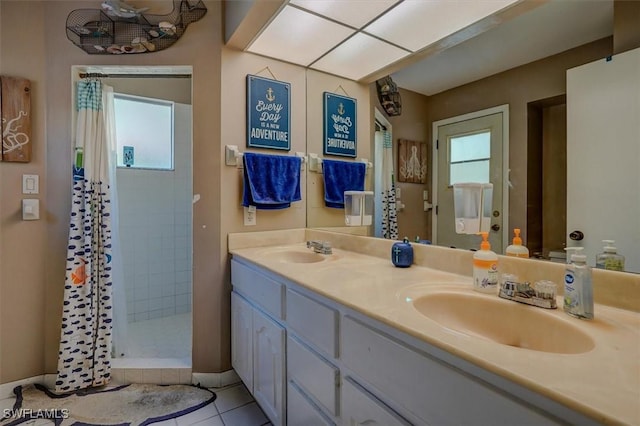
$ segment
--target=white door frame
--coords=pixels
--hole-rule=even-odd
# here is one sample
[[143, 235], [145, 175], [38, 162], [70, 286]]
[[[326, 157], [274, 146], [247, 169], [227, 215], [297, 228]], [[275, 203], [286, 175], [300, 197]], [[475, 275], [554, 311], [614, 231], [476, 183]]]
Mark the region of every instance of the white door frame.
[[[432, 201], [434, 206], [438, 206], [438, 153], [437, 149], [438, 129], [439, 127], [462, 121], [474, 119], [498, 113], [503, 113], [503, 181], [501, 229], [503, 230], [503, 248], [509, 245], [509, 237], [511, 234], [509, 230], [509, 186], [510, 188], [509, 176], [509, 105], [505, 104], [498, 106], [433, 122], [432, 127], [432, 157], [433, 177], [432, 192], [433, 196]], [[437, 218], [435, 207], [432, 211], [432, 239], [435, 245], [438, 243], [437, 234]]]

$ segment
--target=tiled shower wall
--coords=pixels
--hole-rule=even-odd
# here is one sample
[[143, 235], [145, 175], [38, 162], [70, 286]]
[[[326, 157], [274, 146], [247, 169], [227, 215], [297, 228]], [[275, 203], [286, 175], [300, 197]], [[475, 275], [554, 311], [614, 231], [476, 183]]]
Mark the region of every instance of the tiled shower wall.
[[174, 170], [129, 169], [120, 167], [117, 171], [117, 184], [120, 232], [126, 295], [128, 323], [191, 312], [192, 288], [192, 155], [190, 106], [175, 104]]

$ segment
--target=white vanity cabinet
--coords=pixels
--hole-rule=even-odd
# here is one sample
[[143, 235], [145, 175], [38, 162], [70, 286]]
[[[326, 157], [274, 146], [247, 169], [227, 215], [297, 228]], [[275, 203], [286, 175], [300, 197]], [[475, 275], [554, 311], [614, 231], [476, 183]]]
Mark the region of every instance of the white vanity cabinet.
[[233, 258], [232, 263], [232, 364], [272, 422], [294, 426], [361, 425], [509, 425], [598, 424], [556, 402], [461, 359], [443, 350], [408, 335], [387, 324], [375, 320], [264, 269], [246, 260]]
[[[277, 313], [281, 311], [282, 301], [281, 296], [283, 289], [282, 285], [263, 277], [256, 271], [245, 266], [232, 263], [232, 281], [235, 287], [231, 297], [232, 365], [265, 413], [274, 425], [286, 425], [286, 413], [285, 328], [276, 321], [281, 319]], [[270, 294], [263, 298], [259, 297], [265, 290]]]

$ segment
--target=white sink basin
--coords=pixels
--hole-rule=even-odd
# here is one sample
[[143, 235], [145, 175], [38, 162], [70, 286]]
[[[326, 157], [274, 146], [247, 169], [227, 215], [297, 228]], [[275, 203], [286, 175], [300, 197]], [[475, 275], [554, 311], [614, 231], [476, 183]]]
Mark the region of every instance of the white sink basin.
[[490, 340], [503, 345], [544, 352], [563, 354], [577, 354], [590, 351], [595, 345], [592, 338], [576, 327], [541, 308], [532, 307], [506, 300], [473, 293], [441, 290], [413, 299], [412, 304], [419, 313], [447, 328], [465, 334]]

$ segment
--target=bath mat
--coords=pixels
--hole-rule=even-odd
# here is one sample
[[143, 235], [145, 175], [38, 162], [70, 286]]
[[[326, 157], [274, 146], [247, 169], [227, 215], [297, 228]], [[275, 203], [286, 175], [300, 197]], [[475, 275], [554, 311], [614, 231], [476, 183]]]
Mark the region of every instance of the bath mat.
[[13, 390], [16, 397], [16, 403], [13, 410], [4, 410], [0, 419], [0, 426], [9, 426], [25, 424], [35, 418], [48, 419], [52, 425], [61, 426], [143, 426], [178, 417], [199, 409], [213, 402], [216, 397], [215, 393], [207, 389], [189, 385], [170, 385], [134, 384], [105, 389], [96, 388], [78, 391], [72, 394], [56, 395], [41, 385], [18, 386]]

